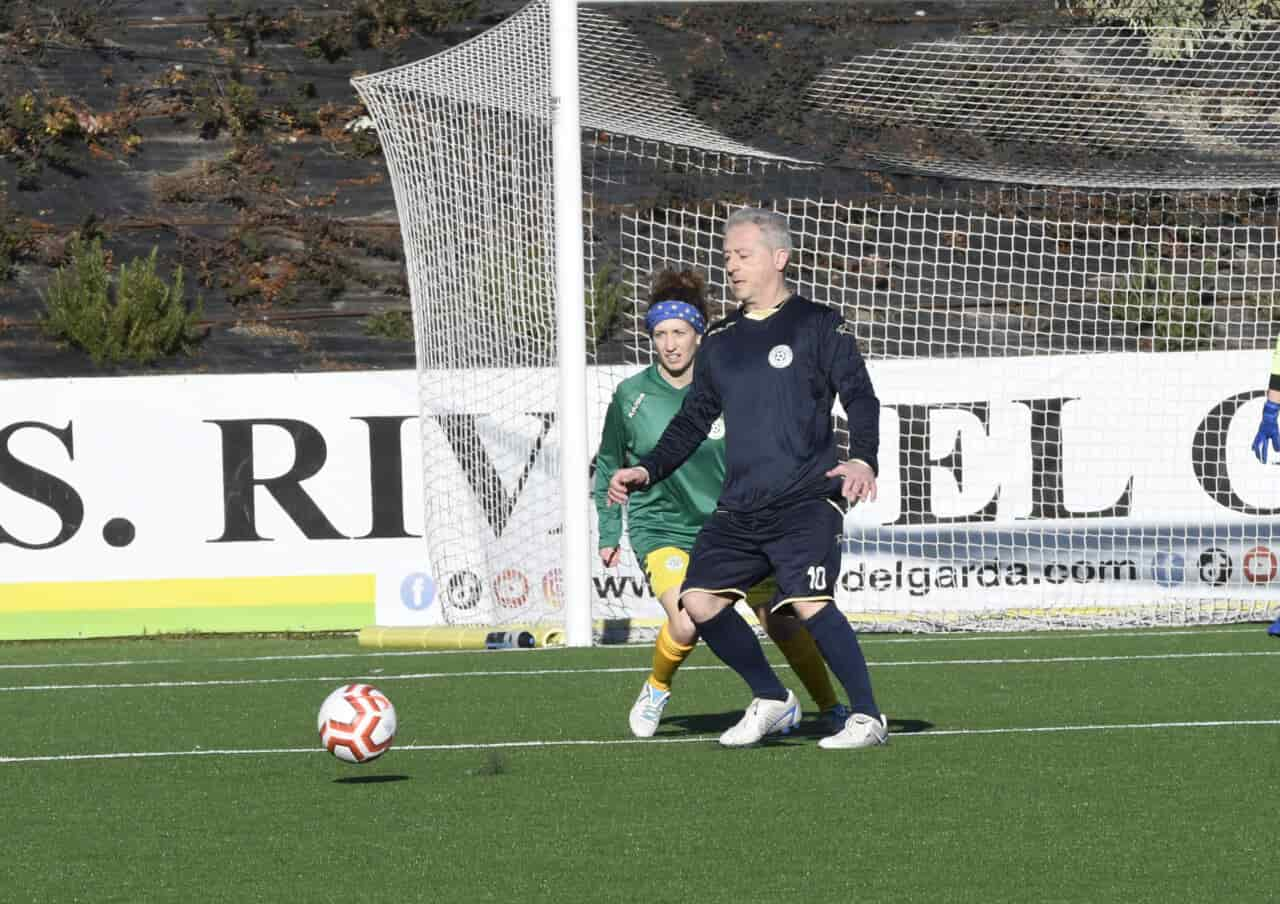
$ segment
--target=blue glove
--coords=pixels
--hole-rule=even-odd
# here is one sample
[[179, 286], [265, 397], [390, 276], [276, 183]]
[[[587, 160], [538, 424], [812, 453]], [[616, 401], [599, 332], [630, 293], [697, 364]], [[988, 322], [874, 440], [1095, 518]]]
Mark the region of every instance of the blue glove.
[[1277, 423], [1277, 418], [1280, 413], [1280, 403], [1267, 400], [1265, 404], [1261, 422], [1252, 445], [1253, 452], [1260, 462], [1267, 463], [1267, 447], [1269, 441], [1273, 450], [1280, 452], [1280, 427]]

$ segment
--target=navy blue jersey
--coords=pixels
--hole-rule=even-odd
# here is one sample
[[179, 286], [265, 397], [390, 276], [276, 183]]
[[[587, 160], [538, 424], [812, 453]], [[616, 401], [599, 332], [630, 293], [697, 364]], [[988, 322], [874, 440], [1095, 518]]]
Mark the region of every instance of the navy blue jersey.
[[696, 357], [691, 391], [652, 451], [638, 460], [656, 483], [671, 473], [700, 445], [714, 420], [723, 413], [726, 437], [726, 476], [717, 507], [734, 512], [753, 512], [814, 498], [838, 498], [842, 481], [824, 474], [838, 463], [832, 408], [837, 393], [849, 418], [850, 457], [865, 461], [878, 473], [879, 404], [852, 329], [836, 311], [793, 294], [773, 315], [758, 321], [738, 311], [709, 328]]

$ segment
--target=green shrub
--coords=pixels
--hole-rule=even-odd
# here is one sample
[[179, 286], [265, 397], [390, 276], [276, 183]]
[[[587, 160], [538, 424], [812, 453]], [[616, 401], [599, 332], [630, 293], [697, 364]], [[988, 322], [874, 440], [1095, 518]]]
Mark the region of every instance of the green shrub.
[[591, 314], [592, 339], [598, 343], [609, 339], [627, 307], [629, 299], [629, 293], [616, 264], [610, 259], [605, 259], [592, 276], [592, 284], [587, 300], [587, 306]]
[[[1218, 0], [1210, 4], [1199, 0], [1071, 0], [1066, 6], [1081, 10], [1097, 23], [1124, 23], [1134, 30], [1148, 34], [1150, 56], [1159, 59], [1172, 60], [1194, 55], [1208, 37], [1215, 35], [1234, 40], [1244, 34], [1258, 21], [1274, 18], [1278, 11], [1274, 0]], [[1170, 31], [1174, 28], [1189, 30], [1184, 32]]]
[[412, 316], [408, 310], [389, 310], [370, 315], [364, 321], [364, 333], [369, 336], [400, 340], [413, 340], [414, 334]]
[[1177, 277], [1171, 271], [1171, 262], [1161, 259], [1158, 247], [1145, 247], [1137, 265], [1128, 272], [1117, 276], [1113, 285], [1099, 292], [1099, 301], [1108, 307], [1110, 318], [1124, 324], [1126, 334], [1148, 338], [1154, 351], [1191, 351], [1212, 348], [1214, 334], [1214, 306], [1202, 303], [1202, 291], [1210, 288], [1216, 276], [1218, 264], [1215, 259], [1204, 259], [1201, 272]]
[[47, 336], [67, 341], [89, 353], [96, 363], [130, 361], [148, 363], [166, 355], [190, 351], [199, 338], [198, 322], [204, 309], [200, 297], [188, 312], [184, 296], [182, 267], [175, 269], [172, 284], [167, 284], [156, 273], [156, 248], [148, 256], [123, 264], [113, 280], [99, 239], [87, 245], [77, 236], [68, 246], [69, 263], [56, 272], [43, 299], [47, 310], [41, 325]]
[[30, 226], [28, 222], [10, 210], [4, 193], [0, 190], [0, 280], [6, 280], [13, 276], [18, 262], [30, 253], [33, 243]]

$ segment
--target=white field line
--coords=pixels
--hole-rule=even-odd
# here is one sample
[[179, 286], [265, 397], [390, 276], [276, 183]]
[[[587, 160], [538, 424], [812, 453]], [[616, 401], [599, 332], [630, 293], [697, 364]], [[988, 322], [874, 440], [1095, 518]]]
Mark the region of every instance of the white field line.
[[[361, 682], [378, 683], [398, 681], [503, 677], [560, 676], [603, 674], [649, 673], [650, 666], [631, 667], [498, 670], [392, 674], [378, 673], [358, 675], [296, 676], [267, 678], [184, 680], [169, 680], [142, 682], [59, 684], [0, 686], [0, 693], [73, 690], [104, 690], [247, 686], [315, 682]], [[917, 660], [868, 662], [872, 668], [950, 666], [1006, 666], [1238, 658], [1280, 656], [1280, 649], [1267, 651], [1199, 652], [1134, 655], [980, 659]], [[680, 671], [700, 671], [727, 670], [723, 665], [685, 666]]]
[[[1234, 720], [1101, 724], [1057, 725], [1052, 726], [943, 729], [892, 734], [898, 741], [915, 738], [1123, 731], [1224, 728], [1280, 727], [1280, 719], [1265, 720]], [[426, 745], [396, 745], [396, 751], [438, 752], [566, 747], [605, 747], [640, 744], [708, 743], [716, 739], [713, 734], [694, 736], [610, 739], [544, 740]], [[317, 747], [298, 748], [222, 749], [199, 749], [180, 751], [112, 752], [106, 753], [0, 757], [0, 764], [17, 764], [181, 757], [292, 754], [322, 754], [327, 752]]]
[[[1250, 634], [1260, 631], [1259, 624], [1241, 626], [1163, 630], [1155, 628], [1141, 631], [1108, 631], [1082, 632], [1048, 631], [1029, 634], [938, 633], [918, 634], [902, 637], [884, 637], [864, 632], [859, 635], [862, 646], [954, 642], [978, 642], [1073, 640], [1127, 638], [1155, 639], [1173, 636], [1220, 634]], [[123, 660], [27, 663], [0, 663], [0, 670], [26, 670], [72, 668], [114, 667], [172, 664], [238, 663], [436, 656], [486, 652], [477, 650], [423, 650], [397, 651], [363, 650], [350, 653], [288, 654], [198, 659], [182, 658], [128, 659]], [[633, 651], [648, 644], [597, 645], [594, 650]], [[525, 650], [490, 651], [505, 654], [532, 654], [556, 652], [562, 647]]]

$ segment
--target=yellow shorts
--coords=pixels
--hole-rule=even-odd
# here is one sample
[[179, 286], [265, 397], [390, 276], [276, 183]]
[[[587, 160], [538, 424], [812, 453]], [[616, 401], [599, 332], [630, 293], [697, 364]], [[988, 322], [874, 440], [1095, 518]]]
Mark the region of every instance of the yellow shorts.
[[[689, 561], [689, 553], [679, 548], [667, 546], [656, 549], [645, 558], [645, 567], [654, 595], [660, 597], [669, 590], [679, 591], [684, 579]], [[770, 604], [777, 592], [777, 584], [771, 575], [748, 590], [746, 601], [753, 610]]]

